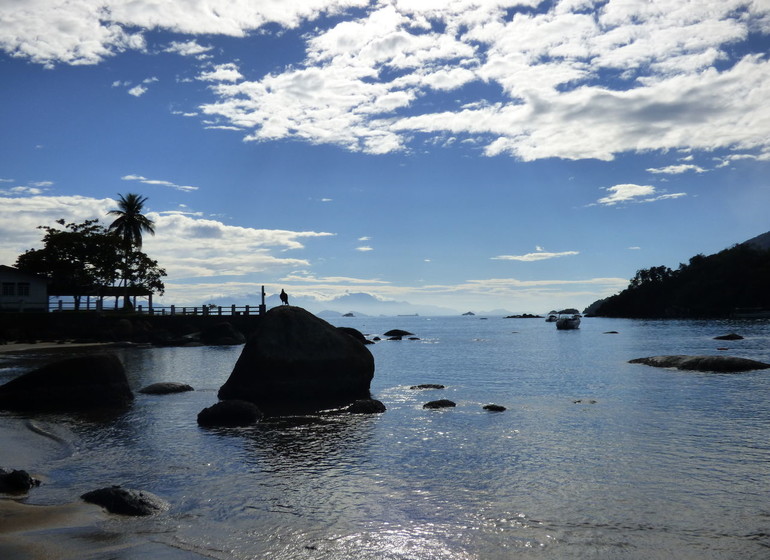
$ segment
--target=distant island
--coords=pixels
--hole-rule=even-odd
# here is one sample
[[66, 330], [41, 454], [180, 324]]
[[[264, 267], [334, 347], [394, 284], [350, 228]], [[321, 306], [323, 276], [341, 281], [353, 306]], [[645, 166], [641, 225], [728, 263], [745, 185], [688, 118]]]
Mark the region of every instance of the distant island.
[[535, 318], [542, 319], [543, 317], [544, 316], [525, 313], [524, 314], [514, 315], [509, 315], [504, 317], [504, 318], [509, 319], [513, 318], [516, 319], [533, 319]]
[[584, 314], [591, 316], [626, 318], [712, 318], [770, 316], [770, 232], [761, 235], [712, 255], [706, 256], [700, 254], [691, 258], [687, 264], [681, 264], [675, 271], [663, 265], [639, 270], [626, 289], [617, 294], [595, 302], [585, 309]]

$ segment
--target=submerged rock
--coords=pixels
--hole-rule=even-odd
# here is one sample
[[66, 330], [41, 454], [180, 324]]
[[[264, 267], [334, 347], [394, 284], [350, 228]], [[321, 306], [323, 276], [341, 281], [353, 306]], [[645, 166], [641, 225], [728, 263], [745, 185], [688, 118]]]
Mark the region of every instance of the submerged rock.
[[133, 516], [146, 516], [161, 513], [168, 510], [171, 506], [168, 502], [149, 492], [129, 489], [125, 489], [119, 486], [113, 486], [92, 491], [80, 496], [84, 501], [104, 507], [110, 513]]
[[117, 408], [126, 406], [132, 402], [133, 394], [129, 387], [124, 368], [117, 356], [110, 354], [94, 354], [56, 361], [14, 379], [0, 387], [0, 409], [36, 411], [82, 411], [100, 408]]
[[140, 393], [158, 395], [194, 391], [194, 389], [191, 385], [175, 382], [159, 382], [147, 386], [139, 390]]
[[246, 426], [254, 424], [263, 418], [263, 414], [255, 404], [247, 401], [239, 400], [225, 400], [203, 410], [198, 414], [197, 421], [200, 426], [207, 427], [233, 427]]
[[412, 336], [414, 333], [399, 329], [393, 329], [383, 333], [385, 335], [383, 336], [394, 337]]
[[278, 413], [300, 410], [309, 411], [349, 404], [355, 400], [370, 398], [369, 387], [374, 374], [374, 359], [367, 347], [356, 338], [299, 307], [284, 305], [270, 309], [260, 320], [245, 346], [230, 376], [218, 393], [220, 399], [238, 399], [255, 403], [261, 410]]
[[424, 404], [422, 408], [429, 409], [433, 409], [449, 407], [455, 407], [456, 403], [450, 400], [444, 399], [438, 399], [440, 400], [435, 400]]
[[434, 389], [444, 389], [445, 387], [444, 385], [438, 384], [421, 384], [419, 385], [411, 386], [410, 389], [413, 390]]
[[700, 356], [672, 355], [665, 355], [634, 359], [628, 363], [639, 363], [657, 367], [696, 371], [728, 373], [741, 372], [753, 370], [770, 368], [770, 364], [749, 359], [730, 356], [712, 356], [708, 355]]

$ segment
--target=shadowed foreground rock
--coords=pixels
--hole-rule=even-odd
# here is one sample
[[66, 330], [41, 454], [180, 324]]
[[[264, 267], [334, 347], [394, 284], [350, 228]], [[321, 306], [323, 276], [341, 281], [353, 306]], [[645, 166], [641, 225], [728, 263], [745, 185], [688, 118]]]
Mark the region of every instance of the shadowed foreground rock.
[[246, 344], [230, 376], [218, 393], [219, 399], [238, 399], [253, 402], [262, 410], [268, 413], [317, 410], [348, 404], [358, 399], [370, 398], [369, 387], [374, 374], [374, 359], [368, 349], [356, 338], [322, 320], [301, 308], [292, 306], [279, 306], [268, 311], [261, 319]]
[[696, 371], [726, 373], [731, 373], [770, 368], [770, 364], [740, 357], [722, 356], [708, 356], [665, 355], [634, 359], [628, 363], [639, 363], [657, 367]]
[[123, 366], [117, 356], [110, 354], [95, 354], [70, 358], [50, 363], [38, 369], [22, 375], [0, 387], [0, 409], [32, 411], [82, 411], [96, 409], [125, 407], [133, 401], [133, 395], [129, 387]]
[[40, 485], [40, 481], [30, 476], [28, 472], [23, 470], [16, 470], [8, 471], [4, 469], [0, 469], [0, 493], [15, 494], [21, 494], [25, 493], [32, 488]]
[[359, 399], [352, 403], [345, 411], [354, 414], [376, 414], [386, 412], [386, 407], [381, 401], [373, 399]]
[[125, 489], [119, 486], [113, 486], [92, 491], [80, 496], [84, 501], [104, 507], [110, 513], [133, 516], [146, 516], [164, 512], [170, 508], [168, 502], [149, 492], [129, 489]]

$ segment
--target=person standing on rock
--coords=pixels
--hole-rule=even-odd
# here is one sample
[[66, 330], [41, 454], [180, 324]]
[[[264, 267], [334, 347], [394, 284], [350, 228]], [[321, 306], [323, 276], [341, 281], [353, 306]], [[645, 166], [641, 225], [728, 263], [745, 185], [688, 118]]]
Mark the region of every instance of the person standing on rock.
[[283, 305], [289, 305], [288, 296], [288, 295], [282, 288], [280, 295], [280, 299]]

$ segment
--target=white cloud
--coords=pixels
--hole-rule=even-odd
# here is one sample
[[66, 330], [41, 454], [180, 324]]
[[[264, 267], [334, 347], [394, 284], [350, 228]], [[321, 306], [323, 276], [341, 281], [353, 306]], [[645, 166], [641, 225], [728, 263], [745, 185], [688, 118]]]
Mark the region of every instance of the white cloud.
[[129, 181], [135, 181], [150, 185], [162, 186], [185, 192], [197, 191], [200, 188], [196, 186], [189, 186], [179, 185], [169, 181], [149, 179], [142, 176], [129, 174], [121, 177], [122, 180]]
[[536, 251], [538, 252], [521, 255], [503, 255], [492, 257], [492, 260], [509, 260], [525, 262], [532, 262], [568, 256], [578, 255], [579, 251], [568, 251], [555, 253], [542, 251]]
[[[371, 3], [364, 0], [272, 0], [256, 3], [215, 0], [194, 3], [141, 0], [32, 0], [0, 3], [0, 49], [42, 64], [93, 64], [127, 50], [147, 51], [146, 30], [161, 29], [190, 37], [156, 50], [201, 56], [212, 48], [199, 45], [194, 35], [243, 37], [269, 23], [292, 29], [307, 21], [318, 25], [303, 35], [305, 58], [259, 78], [247, 81], [234, 60], [200, 72], [199, 79], [210, 82], [213, 99], [199, 109], [218, 120], [205, 126], [245, 132], [246, 140], [261, 141], [291, 138], [376, 154], [405, 150], [421, 139], [436, 145], [471, 142], [482, 147], [486, 156], [508, 155], [527, 161], [550, 158], [610, 160], [621, 152], [682, 149], [709, 151], [721, 149], [736, 155], [770, 152], [770, 63], [766, 52], [751, 54], [747, 40], [751, 33], [765, 41], [770, 31], [770, 4], [746, 0], [722, 0], [630, 2], [615, 0], [597, 4], [573, 0], [546, 5], [536, 1], [460, 0], [413, 2], [393, 0]], [[140, 85], [130, 90], [137, 96], [147, 91]], [[341, 17], [314, 21], [325, 13]], [[673, 167], [659, 173], [684, 172]]]
[[624, 184], [621, 184], [605, 188], [611, 195], [598, 199], [597, 204], [611, 206], [618, 204], [633, 202], [644, 203], [683, 197], [687, 193], [674, 193], [672, 194], [662, 193], [652, 186], [648, 185]]
[[138, 85], [128, 90], [128, 93], [133, 96], [138, 97], [142, 96], [143, 94], [147, 92], [148, 88], [147, 88], [142, 85]]
[[361, 246], [356, 248], [356, 251], [363, 252], [369, 252], [374, 250], [372, 247], [368, 246]]
[[243, 79], [243, 77], [238, 68], [234, 63], [227, 63], [215, 66], [213, 70], [202, 72], [198, 79], [202, 81], [223, 82], [236, 82]]
[[707, 171], [698, 165], [690, 164], [680, 164], [678, 165], [672, 165], [661, 168], [648, 168], [647, 171], [654, 174], [682, 174], [691, 171], [698, 173], [703, 173]]

